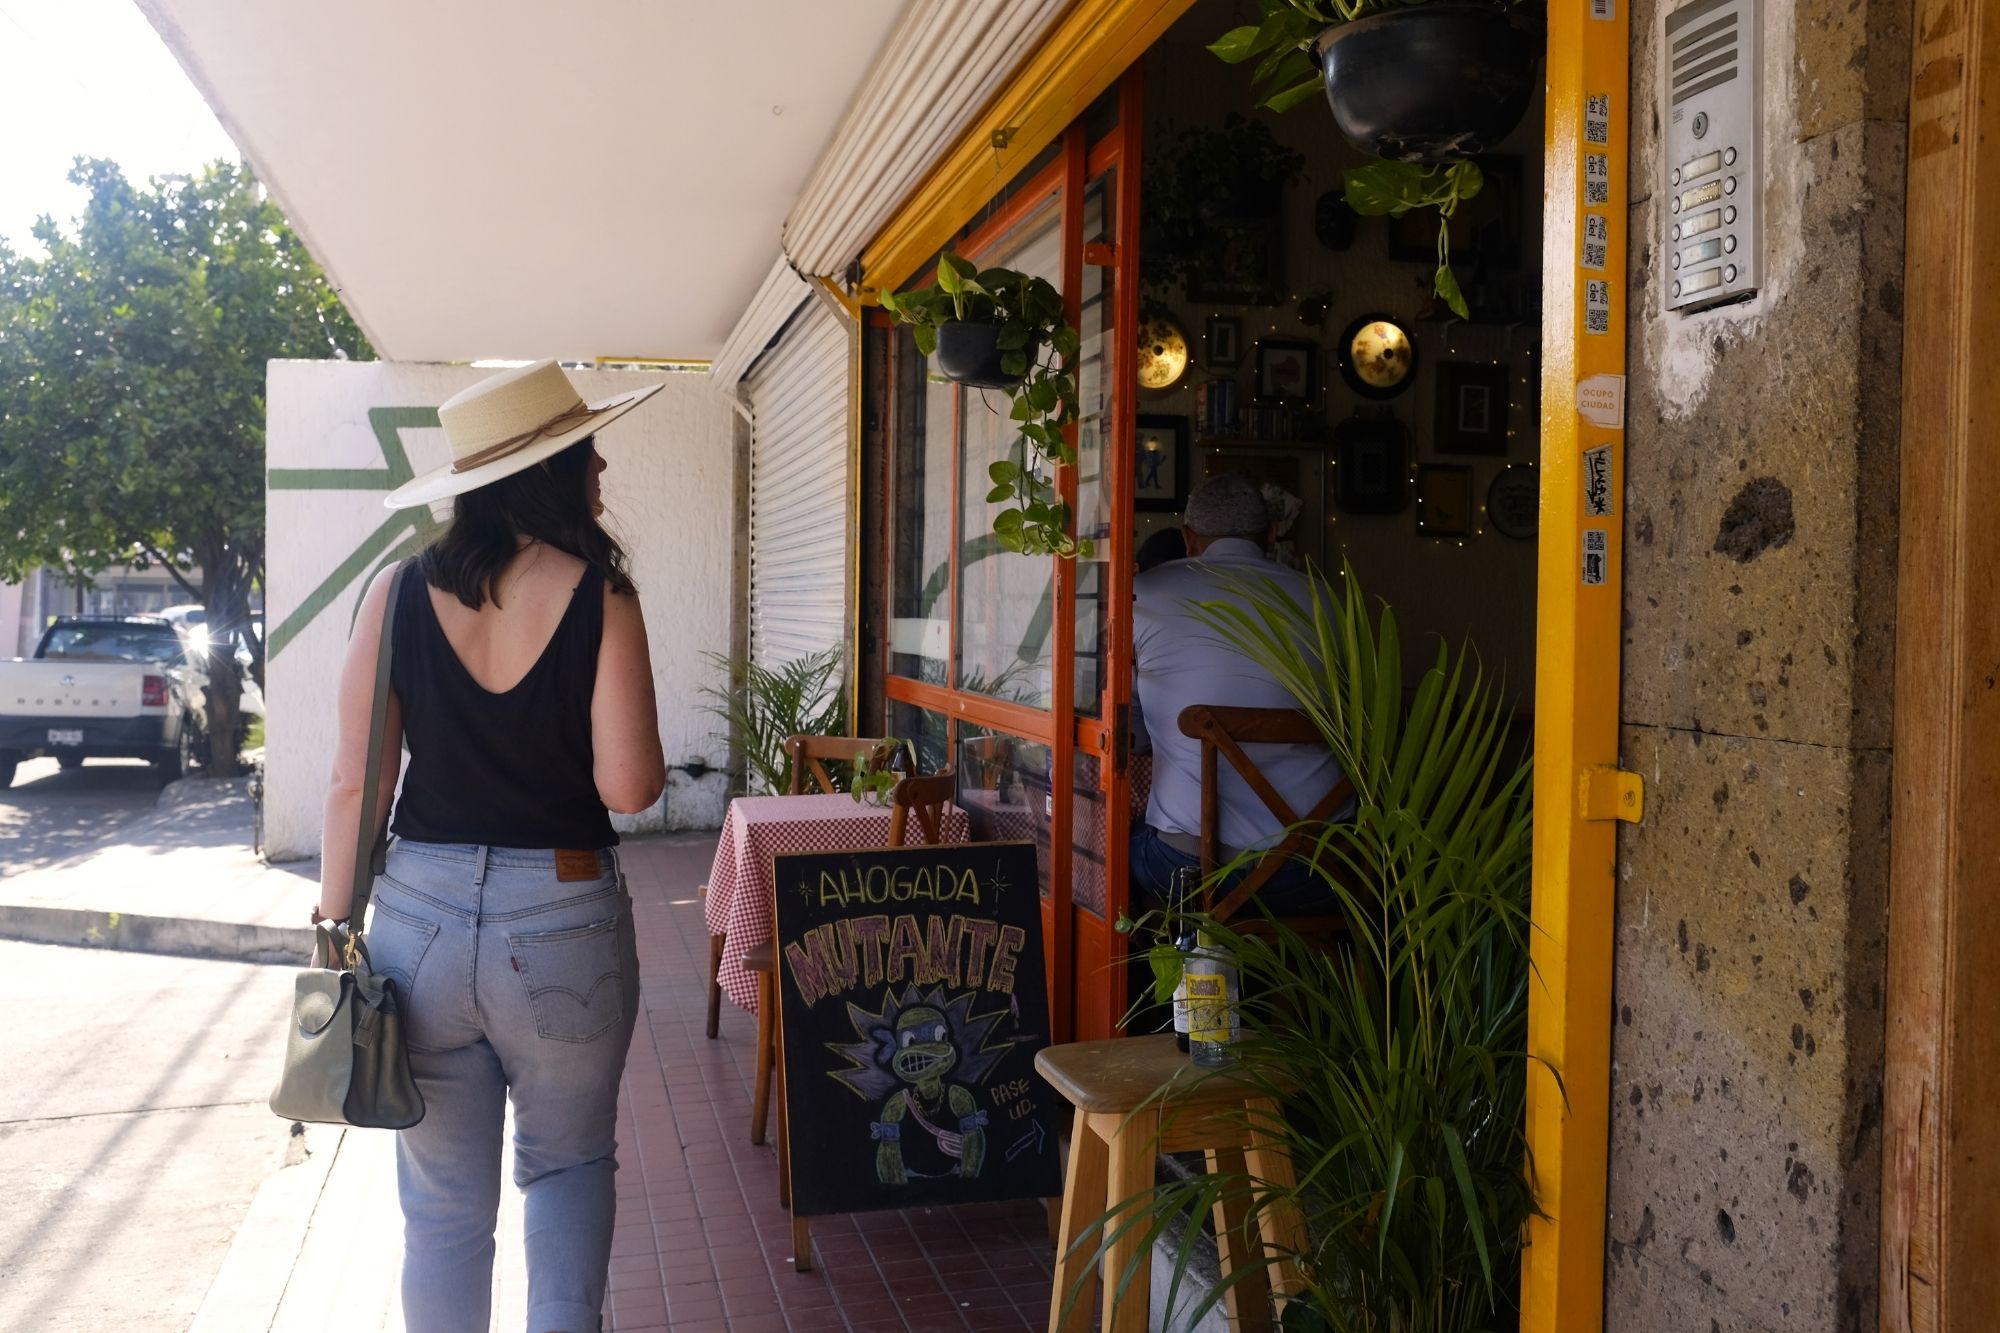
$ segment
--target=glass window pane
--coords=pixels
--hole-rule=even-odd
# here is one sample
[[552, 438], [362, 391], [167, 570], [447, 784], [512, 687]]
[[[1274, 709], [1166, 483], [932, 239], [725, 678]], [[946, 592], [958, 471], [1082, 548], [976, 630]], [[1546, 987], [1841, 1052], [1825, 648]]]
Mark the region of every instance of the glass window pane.
[[899, 330], [894, 339], [894, 385], [892, 466], [892, 610], [889, 629], [890, 673], [935, 684], [944, 684], [949, 645], [948, 615], [951, 535], [953, 385], [934, 374], [908, 330]]
[[[1096, 544], [1091, 559], [1077, 561], [1077, 617], [1075, 683], [1075, 705], [1077, 716], [1101, 717], [1107, 627], [1103, 612], [1111, 557], [1111, 491], [1104, 463], [1110, 456], [1116, 396], [1111, 372], [1115, 364], [1113, 336], [1113, 289], [1108, 268], [1085, 263], [1082, 273], [1079, 362], [1077, 368], [1080, 414], [1078, 429], [1077, 532]], [[1115, 230], [1112, 214], [1115, 173], [1106, 173], [1090, 186], [1084, 205], [1084, 238], [1087, 243], [1111, 242]]]
[[[1043, 708], [1051, 701], [1053, 567], [1051, 559], [1004, 552], [991, 532], [996, 507], [985, 502], [990, 464], [1005, 459], [1023, 463], [1025, 446], [1009, 416], [1010, 402], [1004, 391], [961, 390], [962, 469], [960, 519], [962, 547], [959, 596], [958, 685], [963, 690]], [[1005, 266], [1060, 283], [1061, 245], [1059, 200], [1054, 195], [1002, 241], [975, 258], [982, 267]]]
[[1010, 735], [961, 724], [958, 748], [956, 803], [968, 813], [972, 841], [1033, 841], [1037, 852], [1040, 892], [1047, 897], [1049, 890], [1052, 807], [1048, 779], [1051, 752], [1046, 746]]
[[1073, 904], [1100, 917], [1106, 916], [1106, 857], [1109, 830], [1101, 760], [1096, 756], [1079, 752], [1074, 755], [1071, 892]]
[[896, 739], [915, 743], [920, 769], [926, 773], [941, 772], [949, 765], [949, 720], [943, 715], [903, 701], [891, 701], [889, 707], [890, 734]]

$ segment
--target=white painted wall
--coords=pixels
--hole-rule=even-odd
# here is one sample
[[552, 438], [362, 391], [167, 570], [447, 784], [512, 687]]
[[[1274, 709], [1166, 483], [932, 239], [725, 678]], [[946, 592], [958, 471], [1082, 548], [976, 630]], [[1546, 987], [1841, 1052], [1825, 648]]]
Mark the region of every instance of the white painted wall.
[[[295, 489], [290, 469], [380, 470], [386, 465], [368, 416], [374, 408], [431, 408], [490, 372], [459, 366], [379, 362], [273, 361], [267, 384], [268, 626], [274, 645], [267, 676], [266, 839], [271, 860], [294, 860], [318, 855], [321, 814], [335, 729], [332, 698], [355, 607], [379, 555], [368, 559], [351, 579], [338, 580], [330, 602], [285, 641], [277, 641], [304, 606], [394, 514], [382, 507], [384, 487], [348, 477], [341, 489]], [[610, 467], [603, 482], [609, 522], [630, 553], [647, 618], [667, 763], [727, 762], [713, 719], [699, 710], [699, 688], [710, 680], [703, 652], [727, 652], [730, 641], [730, 567], [733, 531], [732, 412], [701, 374], [644, 375], [617, 371], [571, 371], [586, 399], [609, 396], [657, 378], [667, 382], [659, 394], [606, 431], [598, 444]], [[663, 803], [643, 816], [615, 819], [623, 832], [719, 827], [726, 800], [726, 779], [718, 772], [698, 778], [673, 770]], [[416, 427], [398, 433], [412, 466], [419, 473], [447, 459], [442, 430]]]

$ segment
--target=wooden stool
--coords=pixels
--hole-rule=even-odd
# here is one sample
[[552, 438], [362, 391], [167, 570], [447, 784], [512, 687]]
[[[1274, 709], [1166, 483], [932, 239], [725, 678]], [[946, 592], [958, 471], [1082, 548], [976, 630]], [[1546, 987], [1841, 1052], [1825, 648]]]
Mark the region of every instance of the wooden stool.
[[[1062, 1310], [1069, 1291], [1082, 1277], [1095, 1245], [1078, 1246], [1079, 1237], [1111, 1206], [1152, 1190], [1158, 1153], [1203, 1151], [1211, 1172], [1244, 1173], [1273, 1189], [1289, 1190], [1295, 1181], [1289, 1156], [1264, 1130], [1279, 1114], [1274, 1103], [1251, 1086], [1193, 1067], [1168, 1034], [1048, 1047], [1036, 1057], [1037, 1070], [1075, 1109], [1049, 1324], [1051, 1333], [1085, 1333], [1093, 1324], [1088, 1300], [1078, 1299], [1065, 1321]], [[1216, 1205], [1215, 1228], [1223, 1275], [1243, 1266], [1248, 1274], [1225, 1292], [1224, 1309], [1233, 1329], [1270, 1330], [1269, 1295], [1290, 1296], [1301, 1289], [1294, 1261], [1280, 1258], [1266, 1271], [1249, 1271], [1259, 1260], [1259, 1241], [1249, 1234], [1249, 1198], [1235, 1190]], [[1144, 1333], [1149, 1324], [1150, 1266], [1142, 1263], [1121, 1301], [1116, 1285], [1147, 1239], [1139, 1225], [1108, 1245], [1100, 1274], [1103, 1333]], [[1266, 1204], [1255, 1219], [1263, 1244], [1275, 1254], [1296, 1255], [1306, 1248], [1303, 1221], [1291, 1206]]]

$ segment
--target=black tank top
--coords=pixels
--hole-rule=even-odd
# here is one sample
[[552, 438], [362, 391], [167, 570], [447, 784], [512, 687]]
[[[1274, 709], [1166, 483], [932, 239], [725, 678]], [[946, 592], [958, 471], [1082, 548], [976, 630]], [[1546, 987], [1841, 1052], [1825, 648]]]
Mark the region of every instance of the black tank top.
[[410, 755], [391, 825], [396, 836], [414, 841], [537, 849], [603, 849], [619, 842], [594, 782], [591, 710], [603, 622], [602, 572], [587, 568], [544, 652], [517, 685], [501, 694], [480, 687], [453, 650], [435, 613], [420, 563], [413, 563], [403, 579], [395, 613], [391, 680], [401, 706], [403, 734]]

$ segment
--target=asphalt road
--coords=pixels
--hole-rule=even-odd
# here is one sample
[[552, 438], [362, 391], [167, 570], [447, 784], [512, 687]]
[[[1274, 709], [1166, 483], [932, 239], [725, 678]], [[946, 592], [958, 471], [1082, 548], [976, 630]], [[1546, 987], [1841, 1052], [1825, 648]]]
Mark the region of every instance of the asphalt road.
[[49, 866], [81, 851], [133, 818], [154, 809], [161, 787], [153, 768], [139, 761], [88, 761], [81, 769], [64, 772], [52, 757], [22, 763], [11, 787], [0, 792], [0, 877]]
[[257, 1189], [292, 1152], [291, 1128], [264, 1105], [281, 1058], [293, 974], [290, 969], [0, 941], [0, 1195], [0, 1333], [185, 1329], [200, 1306]]

